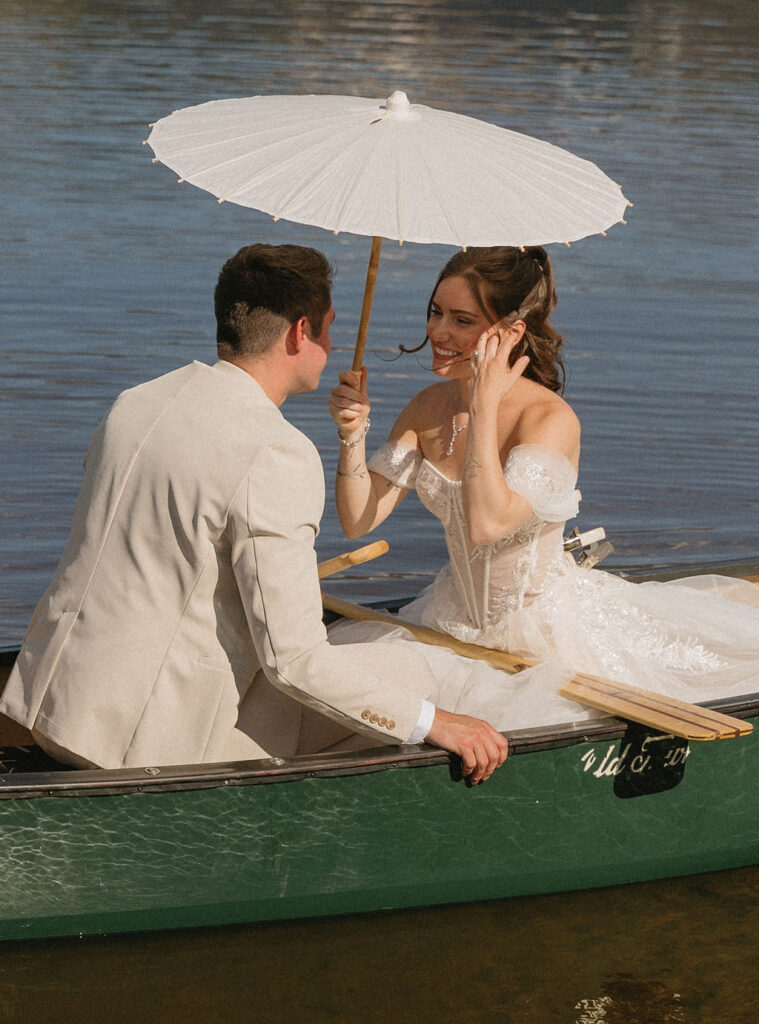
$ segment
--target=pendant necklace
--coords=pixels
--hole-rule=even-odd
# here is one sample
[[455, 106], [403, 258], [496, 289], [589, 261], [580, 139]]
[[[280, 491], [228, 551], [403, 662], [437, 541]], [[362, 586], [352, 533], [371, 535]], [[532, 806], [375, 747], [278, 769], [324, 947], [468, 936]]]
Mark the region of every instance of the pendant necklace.
[[463, 424], [457, 428], [455, 421], [457, 414], [453, 414], [451, 423], [452, 429], [451, 438], [445, 453], [446, 457], [452, 455], [456, 438], [459, 433], [463, 432], [466, 428], [467, 424]]

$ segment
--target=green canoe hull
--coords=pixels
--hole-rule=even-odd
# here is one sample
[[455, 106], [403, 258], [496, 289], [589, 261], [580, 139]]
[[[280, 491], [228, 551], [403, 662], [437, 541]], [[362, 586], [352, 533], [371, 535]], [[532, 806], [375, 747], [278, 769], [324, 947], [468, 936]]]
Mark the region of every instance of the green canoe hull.
[[[471, 788], [454, 779], [448, 756], [424, 747], [229, 765], [94, 772], [11, 773], [0, 776], [0, 939], [20, 939], [251, 922], [490, 899], [609, 885], [759, 864], [759, 736], [690, 745], [609, 719], [588, 726], [514, 733], [510, 761], [483, 786]], [[758, 698], [718, 705], [745, 718], [759, 717]]]

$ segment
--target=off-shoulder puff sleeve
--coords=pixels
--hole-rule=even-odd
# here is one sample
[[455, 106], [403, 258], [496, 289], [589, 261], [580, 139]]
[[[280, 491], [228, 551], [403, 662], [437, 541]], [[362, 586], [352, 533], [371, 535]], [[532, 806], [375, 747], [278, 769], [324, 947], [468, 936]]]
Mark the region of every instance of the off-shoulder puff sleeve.
[[576, 516], [579, 510], [580, 491], [575, 489], [577, 474], [569, 460], [559, 452], [541, 445], [523, 444], [511, 449], [504, 468], [504, 477], [509, 488], [524, 497], [529, 503], [538, 517], [547, 522], [561, 522]]
[[399, 486], [409, 489], [414, 489], [417, 474], [423, 459], [420, 449], [391, 441], [387, 441], [373, 454], [367, 462], [368, 469], [386, 478]]

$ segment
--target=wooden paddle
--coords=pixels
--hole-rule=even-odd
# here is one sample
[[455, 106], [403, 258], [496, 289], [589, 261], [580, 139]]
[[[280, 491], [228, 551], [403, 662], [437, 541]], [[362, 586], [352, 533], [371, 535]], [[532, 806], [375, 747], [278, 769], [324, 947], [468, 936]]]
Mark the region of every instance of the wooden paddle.
[[[578, 673], [560, 688], [561, 695], [625, 719], [631, 720], [660, 731], [690, 740], [709, 740], [747, 735], [754, 729], [751, 723], [699, 706], [635, 687], [583, 673]], [[436, 646], [447, 647], [459, 655], [478, 660], [484, 660], [505, 672], [514, 673], [539, 663], [504, 652], [464, 642], [444, 633], [408, 622], [388, 613], [380, 612], [321, 593], [324, 607], [346, 618], [364, 621], [379, 621], [407, 630], [419, 641]]]
[[625, 718], [689, 740], [704, 740], [728, 738], [749, 734], [754, 730], [751, 723], [684, 701], [629, 685], [583, 673], [578, 673], [558, 690], [561, 695], [597, 708], [615, 716]]
[[318, 575], [320, 580], [352, 566], [366, 562], [382, 555], [390, 548], [386, 541], [380, 540], [350, 552], [325, 560], [318, 564]]

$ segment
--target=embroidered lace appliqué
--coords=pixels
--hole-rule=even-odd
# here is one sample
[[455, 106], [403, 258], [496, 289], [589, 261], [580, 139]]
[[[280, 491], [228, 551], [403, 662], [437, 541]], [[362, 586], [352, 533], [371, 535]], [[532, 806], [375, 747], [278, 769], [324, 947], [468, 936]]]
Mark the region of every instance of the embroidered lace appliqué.
[[559, 522], [576, 516], [579, 509], [580, 492], [575, 490], [576, 474], [573, 466], [561, 453], [535, 445], [518, 445], [510, 452], [504, 467], [504, 476], [510, 488], [521, 495], [529, 502], [537, 516], [548, 522]]
[[[426, 461], [422, 461], [416, 480], [416, 487], [419, 498], [426, 508], [446, 526], [461, 489], [460, 483], [448, 480]], [[460, 512], [463, 519], [463, 505]]]
[[669, 625], [638, 608], [626, 591], [609, 584], [609, 577], [578, 572], [575, 581], [584, 611], [583, 620], [587, 641], [610, 677], [624, 680], [628, 674], [629, 655], [650, 660], [659, 668], [699, 674], [717, 671], [727, 664], [696, 639], [675, 633]]
[[391, 442], [385, 442], [380, 447], [370, 458], [367, 462], [367, 466], [370, 470], [378, 473], [400, 486], [410, 489], [414, 487], [417, 473], [422, 462], [422, 453], [418, 448], [401, 445]]
[[534, 515], [508, 538], [494, 544], [494, 555], [507, 544], [522, 548], [522, 554], [516, 559], [511, 580], [507, 587], [494, 588], [491, 592], [487, 615], [488, 625], [493, 625], [507, 612], [517, 611], [523, 606], [526, 592], [535, 579], [538, 566], [538, 546], [544, 523]]

